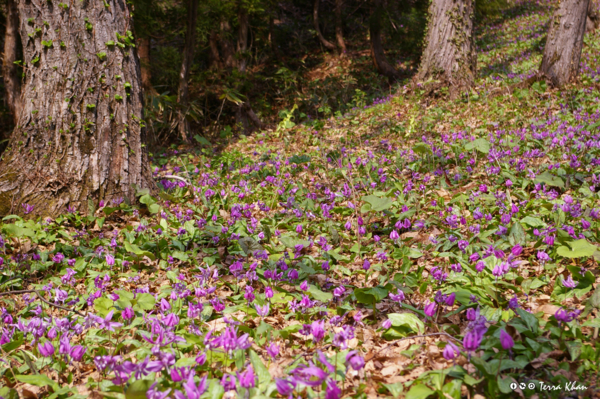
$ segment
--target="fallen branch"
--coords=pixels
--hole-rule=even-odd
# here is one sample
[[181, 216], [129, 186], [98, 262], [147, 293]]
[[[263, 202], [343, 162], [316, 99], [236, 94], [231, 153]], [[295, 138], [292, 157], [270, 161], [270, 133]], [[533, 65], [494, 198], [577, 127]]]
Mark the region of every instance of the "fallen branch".
[[165, 175], [163, 176], [159, 176], [162, 178], [167, 178], [179, 180], [184, 182], [189, 185], [191, 185], [191, 183], [184, 178], [180, 177], [181, 176], [171, 175]]
[[13, 290], [15, 291], [10, 291], [0, 292], [0, 296], [19, 294], [32, 293], [36, 293], [40, 300], [49, 305], [57, 308], [75, 313], [83, 317], [85, 317], [86, 316], [82, 313], [74, 309], [72, 309], [50, 302], [44, 298], [43, 297], [38, 290]]

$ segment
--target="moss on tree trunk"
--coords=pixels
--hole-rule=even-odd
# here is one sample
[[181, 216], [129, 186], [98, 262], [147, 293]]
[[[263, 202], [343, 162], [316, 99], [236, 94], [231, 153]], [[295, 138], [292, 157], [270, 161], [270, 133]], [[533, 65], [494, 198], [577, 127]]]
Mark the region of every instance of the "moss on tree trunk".
[[428, 29], [426, 40], [426, 47], [422, 57], [420, 68], [416, 79], [422, 82], [430, 80], [449, 87], [451, 96], [455, 97], [473, 85], [476, 72], [476, 57], [473, 39], [474, 0], [432, 0], [430, 6]]
[[80, 1], [63, 3], [37, 0], [16, 0], [17, 4], [26, 72], [22, 93], [22, 106], [18, 122], [0, 164], [0, 214], [19, 213], [22, 203], [33, 205], [35, 214], [53, 216], [65, 211], [67, 205], [86, 212], [88, 198], [96, 201], [122, 197], [131, 201], [135, 199], [136, 187], [154, 189], [144, 144], [145, 132], [142, 116], [142, 93], [139, 61], [134, 49], [128, 8], [124, 0], [107, 0], [103, 2]]

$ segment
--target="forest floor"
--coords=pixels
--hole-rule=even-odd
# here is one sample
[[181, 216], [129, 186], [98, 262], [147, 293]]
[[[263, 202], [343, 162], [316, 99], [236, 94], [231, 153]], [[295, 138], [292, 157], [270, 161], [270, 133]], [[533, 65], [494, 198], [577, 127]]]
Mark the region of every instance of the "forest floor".
[[8, 216], [1, 226], [1, 333], [0, 397], [157, 398], [279, 397], [326, 398], [351, 397], [461, 398], [520, 397], [600, 397], [600, 285], [600, 249], [600, 102], [598, 98], [600, 31], [586, 33], [579, 82], [557, 91], [535, 77], [550, 13], [547, 2], [523, 2], [477, 35], [479, 79], [472, 92], [457, 100], [425, 97], [423, 88], [407, 85], [392, 95], [338, 117], [295, 124], [292, 112], [275, 128], [233, 141], [216, 153], [207, 149], [174, 148], [153, 155], [153, 169], [162, 189], [156, 198], [141, 190], [138, 205], [115, 200], [104, 204], [90, 203], [88, 216], [68, 212], [55, 219], [39, 220]]

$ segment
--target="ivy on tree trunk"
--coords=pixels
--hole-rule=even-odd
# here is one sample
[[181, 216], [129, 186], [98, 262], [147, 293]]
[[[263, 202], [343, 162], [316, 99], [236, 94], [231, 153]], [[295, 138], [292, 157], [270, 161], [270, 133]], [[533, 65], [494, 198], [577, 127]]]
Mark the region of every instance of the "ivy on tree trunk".
[[0, 164], [0, 215], [19, 212], [23, 203], [34, 205], [34, 214], [52, 216], [65, 212], [66, 206], [85, 211], [89, 200], [97, 201], [123, 197], [132, 202], [139, 188], [154, 188], [144, 143], [145, 131], [142, 119], [142, 93], [139, 61], [135, 52], [128, 7], [124, 0], [82, 1], [59, 3], [42, 0], [16, 0], [18, 10], [25, 65], [25, 79], [22, 91], [22, 107], [17, 124]]

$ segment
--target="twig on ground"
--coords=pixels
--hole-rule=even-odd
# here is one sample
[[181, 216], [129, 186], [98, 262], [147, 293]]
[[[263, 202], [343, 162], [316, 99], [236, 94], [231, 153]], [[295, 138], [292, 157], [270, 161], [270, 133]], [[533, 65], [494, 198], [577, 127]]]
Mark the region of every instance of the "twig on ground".
[[165, 178], [167, 178], [179, 180], [185, 182], [185, 183], [190, 184], [190, 182], [184, 178], [179, 176], [173, 175], [165, 175], [160, 177]]
[[38, 290], [13, 290], [15, 291], [10, 291], [0, 292], [0, 296], [11, 295], [23, 294], [28, 293], [36, 293], [40, 300], [49, 305], [57, 308], [75, 313], [83, 317], [86, 315], [74, 309], [71, 309], [55, 303], [50, 302], [44, 298], [42, 296]]

